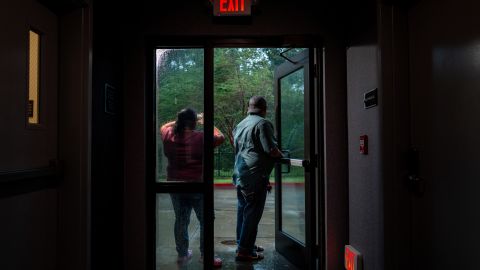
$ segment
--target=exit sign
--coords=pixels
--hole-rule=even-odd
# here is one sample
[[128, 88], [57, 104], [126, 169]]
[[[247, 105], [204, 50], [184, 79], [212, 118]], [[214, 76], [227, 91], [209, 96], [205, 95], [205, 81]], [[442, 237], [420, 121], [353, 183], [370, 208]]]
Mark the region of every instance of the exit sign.
[[251, 0], [213, 0], [214, 10], [214, 16], [250, 16], [251, 14]]
[[345, 269], [348, 270], [362, 270], [362, 262], [361, 253], [359, 252], [354, 248], [350, 245], [346, 245], [345, 248], [345, 255], [344, 253], [345, 259]]

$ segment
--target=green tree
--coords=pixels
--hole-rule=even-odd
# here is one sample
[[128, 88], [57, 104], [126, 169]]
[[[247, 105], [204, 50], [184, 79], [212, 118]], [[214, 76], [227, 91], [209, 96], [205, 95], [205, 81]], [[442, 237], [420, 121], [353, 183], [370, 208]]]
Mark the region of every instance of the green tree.
[[[274, 113], [274, 72], [276, 67], [286, 60], [279, 55], [285, 48], [215, 48], [214, 53], [214, 123], [225, 135], [229, 143], [221, 146], [220, 151], [227, 152], [232, 152], [233, 142], [233, 129], [246, 115], [249, 98], [254, 95], [263, 95], [268, 102], [269, 112], [267, 116], [273, 123]], [[160, 125], [175, 118], [178, 111], [183, 108], [188, 107], [195, 109], [199, 112], [203, 112], [204, 92], [204, 56], [203, 49], [158, 49], [157, 54], [156, 77], [157, 95], [157, 130]], [[282, 136], [283, 146], [293, 150], [303, 147], [303, 133], [299, 133], [303, 128], [298, 120], [303, 118], [303, 84], [301, 84], [301, 76], [294, 76], [285, 83], [285, 89], [290, 89], [282, 94], [282, 117], [282, 128], [285, 132]], [[302, 49], [296, 49], [288, 51], [287, 56], [297, 53]], [[225, 170], [231, 169], [229, 163], [225, 163]], [[162, 151], [160, 142], [158, 151]], [[159, 159], [159, 167], [161, 167], [161, 159]]]
[[[215, 123], [226, 135], [231, 146], [233, 146], [233, 130], [238, 122], [245, 117], [247, 110], [249, 98], [254, 95], [260, 95], [264, 96], [269, 104], [269, 108], [273, 108], [274, 97], [273, 88], [273, 75], [275, 63], [279, 61], [275, 57], [274, 49], [252, 48], [227, 48], [225, 49], [215, 49], [214, 81], [215, 97]], [[268, 115], [273, 118], [273, 113]]]
[[157, 50], [157, 74], [156, 78], [157, 84], [157, 122], [161, 124], [175, 119], [177, 112], [186, 107], [193, 108], [199, 112], [203, 111], [204, 74], [204, 57], [202, 49], [175, 49], [171, 50]]

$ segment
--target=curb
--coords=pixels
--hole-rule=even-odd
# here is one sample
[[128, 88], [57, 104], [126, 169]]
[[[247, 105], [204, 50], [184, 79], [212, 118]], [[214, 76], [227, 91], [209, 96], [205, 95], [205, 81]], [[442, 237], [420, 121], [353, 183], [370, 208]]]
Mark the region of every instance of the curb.
[[[231, 183], [214, 183], [214, 187], [217, 188], [235, 188], [235, 186]], [[297, 186], [295, 187], [305, 186], [305, 184], [303, 183], [283, 183], [283, 185], [290, 186]], [[274, 184], [273, 187], [274, 188], [275, 188]]]

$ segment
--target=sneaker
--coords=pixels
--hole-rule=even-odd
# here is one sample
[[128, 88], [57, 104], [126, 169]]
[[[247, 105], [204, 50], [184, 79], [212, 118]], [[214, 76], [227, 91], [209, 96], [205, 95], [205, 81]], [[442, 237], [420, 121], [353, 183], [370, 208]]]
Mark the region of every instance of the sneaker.
[[243, 254], [239, 252], [238, 252], [235, 259], [238, 261], [256, 261], [261, 260], [265, 257], [261, 254], [256, 252], [254, 252], [251, 254]]
[[187, 255], [183, 256], [178, 256], [177, 261], [178, 264], [184, 264], [188, 262], [192, 257], [193, 255], [192, 250], [188, 250], [187, 253]]
[[222, 260], [220, 258], [216, 257], [214, 257], [213, 266], [215, 268], [221, 268], [222, 266]]
[[[265, 249], [261, 246], [254, 245], [254, 246], [253, 250], [257, 252], [263, 252], [264, 250]], [[238, 253], [238, 248], [234, 251], [237, 253]]]
[[[222, 267], [222, 263], [223, 263], [221, 259], [217, 257], [214, 257], [213, 266], [215, 268], [220, 268]], [[202, 255], [199, 260], [199, 262], [203, 264], [204, 259]]]
[[257, 252], [263, 252], [264, 250], [265, 249], [261, 246], [254, 245], [254, 250]]

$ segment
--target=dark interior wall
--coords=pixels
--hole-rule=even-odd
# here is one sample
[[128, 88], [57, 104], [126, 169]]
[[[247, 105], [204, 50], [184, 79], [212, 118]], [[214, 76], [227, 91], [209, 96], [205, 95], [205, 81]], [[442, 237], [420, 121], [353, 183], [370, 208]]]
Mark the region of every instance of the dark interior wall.
[[91, 19], [90, 7], [86, 7], [73, 10], [59, 16], [60, 34], [59, 67], [59, 158], [64, 164], [63, 178], [59, 187], [58, 206], [58, 255], [57, 265], [58, 269], [67, 269], [71, 270], [86, 269], [90, 266], [90, 192], [91, 188], [90, 184], [91, 134], [91, 64], [90, 60], [91, 52]]
[[480, 114], [480, 75], [480, 21], [478, 17], [480, 2], [467, 0], [461, 1], [446, 0], [436, 1], [425, 0], [420, 2], [410, 10], [408, 19], [410, 46], [410, 82], [412, 101], [412, 144], [420, 150], [420, 176], [425, 182], [425, 194], [413, 198], [414, 235], [413, 256], [416, 267], [411, 269], [477, 269], [478, 248], [480, 220], [480, 213], [477, 209], [480, 173], [478, 169], [480, 148], [478, 141], [480, 130], [478, 118]]
[[338, 1], [323, 1], [323, 6], [317, 11], [323, 14], [317, 18], [323, 30], [324, 41], [323, 56], [323, 125], [324, 147], [323, 166], [324, 210], [325, 227], [324, 232], [324, 261], [325, 269], [337, 270], [344, 269], [344, 247], [348, 242], [348, 155], [347, 132], [347, 75], [346, 46], [346, 31], [348, 24], [348, 13], [345, 4]]
[[0, 198], [0, 220], [2, 221], [0, 225], [0, 268], [5, 270], [50, 269], [56, 269], [57, 249], [57, 192], [54, 188], [10, 197], [4, 197]]
[[[377, 10], [376, 1], [364, 1], [360, 3], [351, 3], [350, 25], [346, 55], [347, 67], [348, 142], [348, 167], [349, 219], [349, 244], [362, 253], [364, 261], [363, 265], [364, 269], [384, 269], [384, 254], [383, 249], [384, 245], [383, 202], [383, 183], [381, 167], [382, 163], [382, 148], [381, 144], [380, 115], [382, 104], [382, 90], [379, 86], [379, 75], [378, 54], [379, 50], [377, 34]], [[364, 110], [364, 93], [379, 87], [379, 106]], [[359, 139], [361, 135], [368, 135], [368, 155], [359, 154]]]
[[324, 132], [325, 140], [324, 160], [325, 212], [324, 216], [326, 221], [325, 235], [326, 259], [326, 269], [332, 270], [339, 269], [344, 269], [343, 261], [344, 261], [343, 253], [344, 245], [348, 243], [348, 157], [347, 132], [347, 106], [346, 63], [345, 44], [342, 42], [332, 42], [328, 41], [325, 45], [324, 52]]
[[[57, 192], [55, 188], [46, 188], [41, 184], [42, 180], [34, 177], [25, 182], [13, 181], [6, 183], [3, 177], [6, 172], [14, 175], [20, 171], [49, 166], [49, 161], [57, 158], [57, 62], [57, 34], [58, 28], [56, 16], [35, 1], [22, 0], [2, 5], [0, 12], [0, 24], [4, 26], [0, 47], [0, 241], [0, 269], [9, 270], [38, 269], [56, 269], [57, 247], [57, 231], [58, 211]], [[42, 38], [42, 73], [40, 105], [40, 120], [42, 127], [31, 128], [27, 126], [26, 107], [28, 96], [28, 49], [30, 28], [45, 34]]]
[[[50, 160], [57, 159], [57, 61], [58, 27], [56, 15], [35, 1], [31, 0], [24, 0], [14, 2], [0, 10], [0, 23], [6, 26], [5, 33], [0, 49], [0, 80], [1, 84], [0, 99], [0, 146], [2, 150], [0, 156], [0, 171], [19, 170], [48, 166]], [[40, 126], [33, 127], [27, 125], [28, 73], [28, 63], [29, 33], [31, 29], [41, 34], [40, 62], [41, 80], [39, 84], [40, 93], [39, 100], [39, 120]]]
[[[91, 265], [93, 269], [122, 269], [123, 265], [123, 197], [124, 187], [123, 164], [123, 79], [122, 74], [123, 68], [121, 12], [116, 4], [111, 1], [95, 1], [93, 5], [93, 9], [92, 72], [92, 159], [91, 206], [92, 242]], [[110, 88], [106, 91], [107, 83]], [[107, 19], [104, 14], [109, 14]]]
[[[477, 229], [480, 224], [479, 211], [471, 211], [470, 205], [476, 205], [476, 192], [479, 188], [478, 181], [479, 175], [474, 164], [478, 164], [478, 144], [475, 139], [480, 130], [475, 117], [478, 113], [479, 60], [480, 36], [477, 31], [471, 31], [480, 27], [475, 11], [480, 8], [479, 3], [471, 1], [438, 1], [422, 0], [406, 5], [400, 1], [387, 1], [380, 5], [379, 22], [381, 81], [383, 103], [382, 110], [382, 137], [385, 231], [385, 269], [465, 269], [477, 267], [474, 259], [479, 250], [475, 245], [478, 239]], [[410, 147], [417, 149], [419, 158], [417, 175], [420, 184], [413, 184], [406, 176], [414, 174], [407, 154]]]
[[145, 139], [145, 115], [144, 111], [145, 101], [145, 83], [144, 79], [145, 73], [145, 54], [141, 36], [133, 34], [134, 38], [128, 40], [125, 44], [124, 89], [124, 100], [129, 101], [124, 103], [125, 108], [124, 121], [125, 191], [125, 214], [124, 218], [125, 224], [125, 256], [124, 260], [126, 269], [146, 269], [146, 204]]
[[[324, 33], [325, 29], [321, 23], [324, 21], [323, 15], [327, 14], [327, 10], [318, 8], [314, 2], [306, 1], [259, 1], [258, 5], [254, 7], [254, 14], [249, 22], [241, 23], [228, 23], [212, 19], [213, 8], [208, 1], [178, 1], [156, 2], [141, 5], [141, 32], [146, 34], [159, 35], [210, 35], [233, 36], [264, 35], [287, 35], [320, 34]], [[326, 5], [321, 2], [320, 5]]]
[[378, 25], [379, 33], [379, 47], [380, 83], [382, 91], [381, 122], [382, 152], [382, 163], [384, 223], [384, 251], [385, 269], [411, 269], [410, 251], [411, 247], [411, 200], [412, 192], [406, 178], [409, 172], [408, 154], [410, 150], [410, 116], [409, 75], [408, 26], [407, 20], [408, 6], [404, 2], [397, 4], [388, 3], [385, 1], [379, 5]]
[[[128, 18], [124, 33], [126, 37], [124, 50], [125, 106], [125, 183], [127, 191], [125, 195], [126, 249], [126, 269], [140, 269], [146, 264], [145, 227], [145, 130], [144, 114], [145, 106], [145, 61], [144, 40], [145, 36], [177, 36], [181, 37], [192, 36], [241, 37], [259, 36], [261, 37], [295, 35], [317, 35], [329, 39], [341, 39], [343, 32], [340, 7], [327, 1], [320, 3], [324, 8], [318, 8], [308, 1], [261, 1], [250, 21], [241, 23], [223, 23], [213, 19], [211, 15], [212, 11], [207, 1], [176, 1], [137, 4], [129, 8], [124, 18]], [[332, 264], [340, 270], [342, 263], [343, 246], [346, 236], [345, 219], [340, 218], [335, 220], [335, 207], [341, 207], [342, 203], [334, 204], [336, 198], [332, 195], [331, 213], [332, 223], [330, 228], [333, 234], [334, 224], [341, 224], [337, 231], [339, 238], [330, 238], [328, 245], [332, 247], [332, 253], [328, 255]], [[345, 102], [341, 96], [345, 97], [345, 86], [341, 84], [342, 75], [333, 74], [329, 82], [329, 98], [341, 103], [337, 108], [332, 103], [329, 109], [329, 126], [335, 119], [342, 121], [342, 106], [344, 118], [346, 113]], [[346, 150], [339, 146], [338, 153], [345, 151], [342, 161], [342, 154], [335, 157], [339, 162], [338, 166], [331, 164], [329, 172], [331, 181], [344, 182], [346, 186]], [[335, 62], [334, 57], [330, 58], [327, 65], [337, 66], [332, 69], [345, 73], [344, 43], [331, 42], [332, 51], [341, 50], [339, 62]], [[346, 126], [332, 124], [329, 130], [329, 139], [337, 134], [346, 139]], [[346, 193], [339, 185], [331, 185], [332, 189], [340, 192], [346, 206]], [[335, 147], [333, 143], [325, 155], [334, 156]]]
[[[0, 214], [0, 269], [86, 269], [89, 265], [89, 207], [90, 113], [90, 57], [89, 34], [90, 26], [88, 8], [80, 9], [60, 15], [52, 12], [35, 0], [26, 0], [4, 4], [0, 12], [0, 23], [5, 26], [5, 38], [0, 45], [1, 60], [0, 65], [0, 113], [1, 125], [0, 138], [2, 149], [0, 156], [1, 183]], [[28, 32], [31, 28], [43, 34], [41, 48], [43, 60], [41, 64], [40, 120], [41, 126], [34, 128], [27, 127], [26, 122]], [[51, 159], [62, 160], [63, 170], [58, 185], [49, 185], [52, 183], [57, 184], [55, 172], [45, 178], [38, 175], [36, 168], [48, 166]], [[5, 171], [10, 171], [8, 175], [16, 179], [12, 184], [4, 185]], [[16, 181], [19, 174], [29, 181]], [[6, 190], [6, 186], [15, 190], [14, 195]], [[14, 171], [10, 170], [27, 170], [29, 173]], [[41, 181], [46, 181], [48, 185], [42, 185]]]

